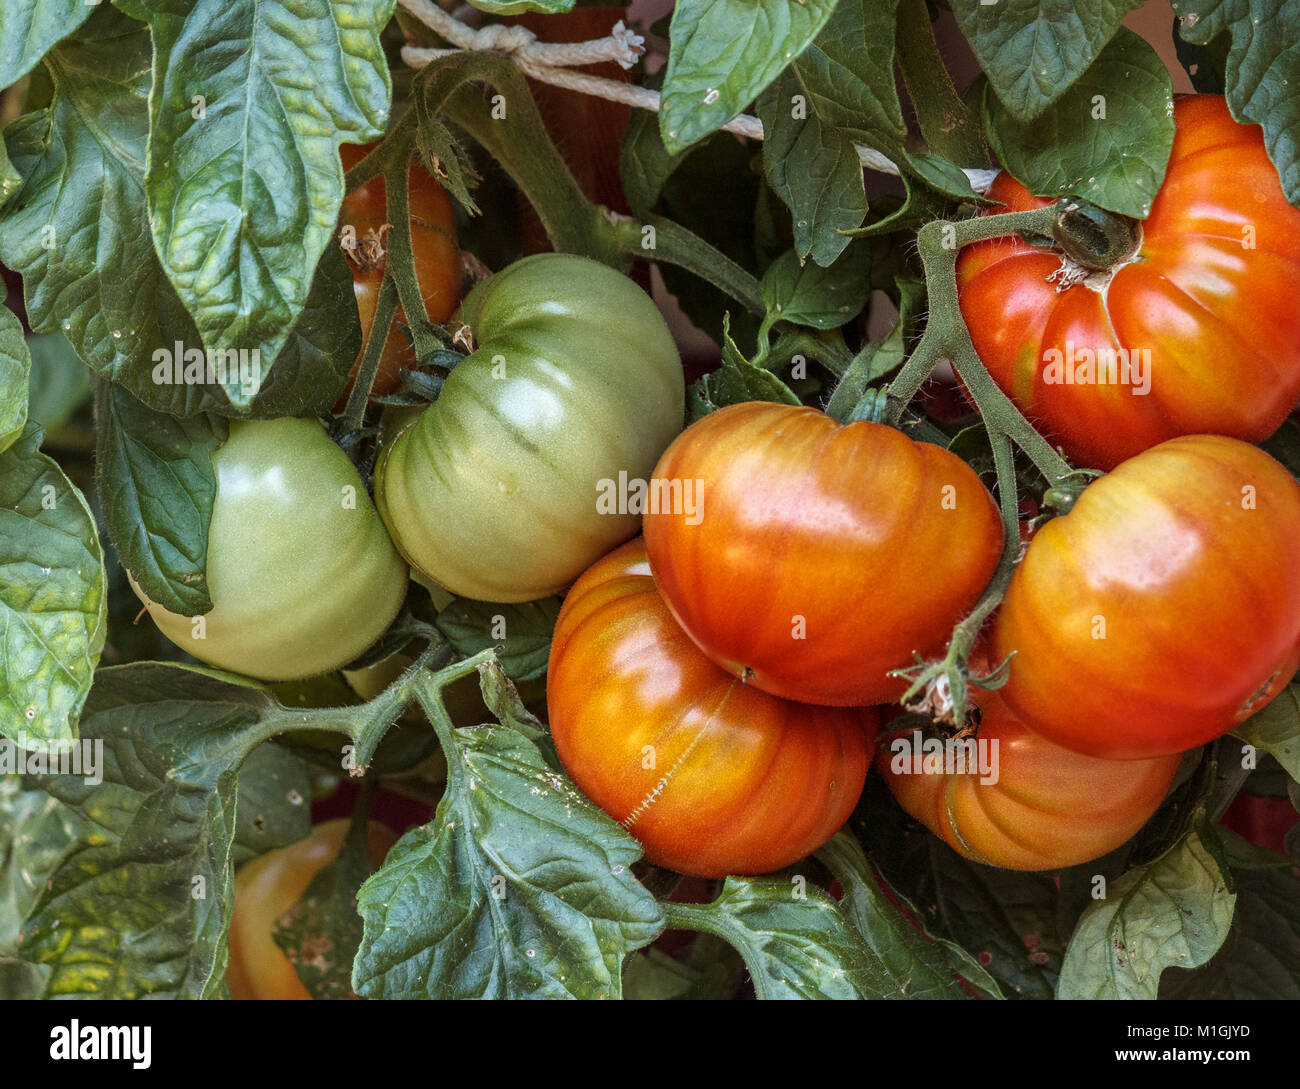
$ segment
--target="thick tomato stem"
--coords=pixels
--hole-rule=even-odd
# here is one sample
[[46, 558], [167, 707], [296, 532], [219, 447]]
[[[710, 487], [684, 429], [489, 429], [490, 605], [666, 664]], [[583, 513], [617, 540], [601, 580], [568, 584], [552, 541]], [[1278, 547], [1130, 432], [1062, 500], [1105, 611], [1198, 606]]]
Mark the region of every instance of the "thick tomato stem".
[[921, 341], [888, 388], [890, 407], [886, 421], [897, 427], [905, 410], [939, 362], [948, 359], [966, 387], [990, 433], [1001, 432], [1026, 453], [1051, 484], [1071, 475], [1073, 468], [1039, 434], [990, 378], [972, 343], [959, 306], [956, 267], [957, 256], [964, 245], [1017, 233], [1051, 237], [1057, 220], [1056, 205], [1041, 209], [973, 218], [957, 222], [933, 221], [921, 229], [918, 238], [931, 314]]

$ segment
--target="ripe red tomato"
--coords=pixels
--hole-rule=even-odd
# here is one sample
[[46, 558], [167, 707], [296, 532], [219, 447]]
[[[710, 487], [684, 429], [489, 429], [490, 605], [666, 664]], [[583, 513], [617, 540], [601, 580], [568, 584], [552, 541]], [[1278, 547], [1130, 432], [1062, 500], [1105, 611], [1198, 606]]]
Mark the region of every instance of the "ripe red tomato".
[[[806, 702], [835, 705], [866, 705], [898, 698], [904, 685], [885, 674], [945, 645], [952, 626], [976, 603], [998, 562], [1003, 536], [997, 509], [978, 477], [964, 462], [937, 446], [915, 442], [897, 430], [867, 421], [843, 426], [815, 409], [752, 401], [722, 409], [695, 423], [667, 449], [654, 472], [656, 512], [644, 517], [645, 539], [657, 583], [677, 619], [705, 653], [723, 668], [771, 694]], [[688, 510], [687, 496], [702, 500], [698, 510]], [[684, 501], [670, 504], [669, 484]]]
[[[413, 158], [408, 175], [411, 241], [416, 273], [429, 319], [438, 324], [451, 318], [460, 302], [462, 276], [454, 210], [444, 190], [417, 159]], [[340, 231], [351, 226], [357, 247], [344, 249], [353, 271], [355, 295], [364, 338], [369, 341], [385, 267], [387, 213], [385, 180], [379, 175], [344, 197], [340, 215]], [[399, 368], [413, 368], [418, 361], [412, 343], [397, 324], [407, 320], [399, 302], [372, 389], [372, 397], [394, 393], [401, 385]], [[374, 145], [344, 145], [339, 148], [345, 171], [359, 163]], [[335, 410], [342, 411], [365, 351], [364, 346], [353, 367], [348, 384]]]
[[989, 865], [1018, 870], [1044, 870], [1070, 866], [1098, 858], [1129, 840], [1153, 814], [1165, 796], [1181, 761], [1177, 754], [1144, 760], [1104, 760], [1071, 752], [1034, 733], [1017, 720], [996, 693], [981, 692], [981, 717], [976, 738], [987, 758], [982, 771], [975, 746], [963, 751], [964, 764], [927, 763], [915, 730], [904, 728], [885, 734], [877, 751], [876, 766], [902, 808], [965, 857]]
[[1223, 436], [1184, 436], [1145, 451], [1087, 487], [1069, 513], [1046, 523], [1035, 535], [1010, 585], [991, 632], [994, 662], [1015, 651], [1002, 697], [1027, 725], [1060, 745], [1098, 757], [1134, 759], [1183, 751], [1221, 735], [1272, 699], [1300, 665], [1300, 567], [1296, 562], [1296, 543], [1300, 538], [1300, 487], [1285, 469], [1257, 447]]
[[[967, 246], [958, 260], [961, 307], [977, 351], [993, 378], [1032, 420], [1042, 425], [1076, 463], [1106, 469], [1164, 440], [1182, 434], [1213, 433], [1260, 441], [1274, 431], [1300, 398], [1300, 310], [1294, 301], [1300, 277], [1300, 211], [1287, 202], [1257, 126], [1236, 124], [1221, 96], [1190, 96], [1175, 104], [1176, 135], [1165, 180], [1142, 227], [1142, 243], [1132, 262], [1061, 291], [1050, 278], [1061, 266], [1059, 255], [1012, 237]], [[1067, 382], [1095, 371], [1087, 358], [1104, 348], [1136, 351], [1145, 370], [1130, 370], [1128, 383]], [[1012, 211], [1044, 206], [1009, 175], [1001, 174], [988, 194]]]
[[[237, 876], [229, 939], [230, 953], [227, 980], [233, 999], [311, 999], [292, 963], [272, 938], [275, 921], [298, 901], [316, 874], [337, 857], [347, 836], [349, 820], [337, 819], [314, 826], [309, 836], [286, 847], [265, 853], [242, 867]], [[375, 866], [380, 865], [397, 838], [386, 826], [370, 820], [367, 831], [367, 846]]]
[[642, 843], [647, 860], [682, 873], [708, 877], [769, 872], [799, 860], [825, 842], [847, 819], [861, 792], [878, 723], [875, 709], [813, 707], [777, 699], [739, 681], [710, 662], [678, 627], [655, 588], [642, 540], [636, 538], [599, 560], [573, 585], [558, 618], [549, 662], [548, 703], [551, 729], [561, 761], [580, 789]]

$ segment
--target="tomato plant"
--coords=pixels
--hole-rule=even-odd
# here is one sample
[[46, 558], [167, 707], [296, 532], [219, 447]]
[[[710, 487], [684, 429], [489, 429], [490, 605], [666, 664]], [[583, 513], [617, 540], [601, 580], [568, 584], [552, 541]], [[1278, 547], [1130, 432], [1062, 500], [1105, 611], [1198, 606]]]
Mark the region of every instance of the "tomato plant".
[[[227, 978], [233, 1000], [303, 1000], [311, 997], [290, 960], [273, 939], [275, 922], [298, 901], [314, 877], [340, 854], [350, 825], [344, 818], [315, 824], [309, 836], [288, 846], [269, 851], [243, 866], [237, 874], [234, 907], [230, 927], [230, 963]], [[384, 825], [372, 820], [367, 824], [367, 848], [375, 866], [380, 865], [397, 837]]]
[[[460, 303], [462, 273], [454, 210], [444, 190], [417, 160], [412, 160], [408, 175], [409, 220], [414, 267], [429, 321], [446, 323]], [[389, 222], [384, 178], [378, 175], [345, 196], [339, 216], [341, 244], [352, 269], [356, 302], [364, 340], [368, 342], [372, 332], [385, 265]], [[413, 368], [417, 362], [414, 346], [401, 327], [407, 320], [399, 302], [371, 390], [372, 397], [392, 394], [401, 387], [400, 370]], [[357, 165], [374, 146], [344, 145], [339, 150], [346, 171]], [[360, 355], [350, 371], [349, 383], [335, 408], [341, 412], [362, 361]]]
[[[1275, 431], [1300, 397], [1300, 316], [1292, 302], [1300, 264], [1300, 211], [1287, 202], [1258, 127], [1234, 122], [1223, 97], [1203, 95], [1180, 98], [1174, 105], [1176, 132], [1164, 181], [1141, 227], [1141, 246], [1111, 267], [1074, 282], [1061, 278], [1062, 259], [1038, 246], [1016, 238], [984, 242], [964, 249], [958, 264], [962, 308], [976, 349], [996, 381], [1081, 464], [1106, 468], [1178, 434], [1213, 433], [1260, 441]], [[994, 182], [988, 196], [1013, 210], [1047, 205], [1005, 172]]]
[[506, 602], [533, 600], [563, 589], [604, 552], [637, 531], [638, 513], [617, 503], [618, 480], [644, 478], [682, 424], [684, 390], [679, 360], [667, 327], [648, 297], [628, 279], [593, 261], [569, 255], [543, 254], [521, 260], [477, 287], [466, 300], [461, 318], [474, 329], [476, 351], [453, 369], [439, 399], [383, 451], [376, 475], [376, 501], [396, 544], [412, 565], [456, 595]]
[[[997, 564], [1003, 537], [994, 501], [969, 466], [937, 446], [914, 442], [895, 430], [863, 421], [845, 426], [813, 409], [752, 402], [726, 408], [696, 423], [668, 448], [654, 471], [666, 500], [644, 518], [646, 543], [657, 583], [682, 626], [713, 661], [762, 690], [790, 699], [837, 705], [881, 703], [902, 691], [888, 672], [943, 647], [954, 623], [975, 603]], [[698, 507], [671, 500], [669, 489], [691, 489]], [[873, 590], [888, 582], [888, 596]]]
[[1029, 726], [1059, 744], [1092, 756], [1133, 759], [1182, 751], [1220, 736], [1273, 699], [1300, 666], [1300, 572], [1294, 564], [1294, 542], [1300, 530], [1300, 487], [1285, 469], [1266, 454], [1242, 441], [1213, 435], [1172, 439], [1131, 459], [1086, 488], [1070, 512], [1039, 529], [1013, 579], [993, 627], [992, 650], [995, 661], [1015, 653], [1002, 696]]
[[208, 540], [207, 574], [214, 608], [199, 619], [175, 614], [139, 593], [156, 625], [172, 642], [210, 665], [269, 680], [287, 680], [335, 669], [351, 661], [379, 637], [397, 613], [407, 590], [407, 571], [388, 538], [356, 470], [315, 421], [284, 419], [231, 423], [229, 438], [215, 454], [216, 494]]
[[683, 873], [704, 876], [768, 872], [798, 860], [822, 844], [846, 820], [860, 793], [878, 723], [874, 710], [813, 707], [775, 698], [744, 684], [706, 659], [677, 625], [655, 587], [643, 542], [637, 539], [616, 549], [585, 572], [567, 596], [552, 646], [548, 702], [552, 734], [563, 765], [583, 791], [639, 839], [649, 860]]
[[[264, 967], [300, 996], [374, 999], [1300, 998], [1300, 830], [1284, 820], [1300, 802], [1300, 583], [1292, 562], [1300, 528], [1300, 62], [1290, 4], [1178, 0], [1165, 4], [672, 0], [658, 10], [522, 0], [0, 2], [0, 972], [0, 998], [206, 999], [254, 987]], [[869, 772], [884, 716], [893, 730], [1000, 744], [1000, 778]], [[372, 872], [357, 841], [337, 858], [312, 818], [410, 827]], [[249, 891], [292, 870], [289, 892]], [[1267, 798], [1277, 821], [1245, 820]]]
[[1008, 709], [1001, 698], [992, 692], [981, 701], [981, 718], [976, 732], [969, 739], [949, 740], [946, 747], [925, 751], [919, 731], [901, 727], [882, 736], [875, 763], [901, 807], [965, 857], [990, 865], [1017, 870], [1058, 869], [1097, 859], [1130, 839], [1153, 814], [1165, 796], [1181, 761], [1178, 755], [1119, 761], [1086, 756], [1064, 749], [1026, 728]]

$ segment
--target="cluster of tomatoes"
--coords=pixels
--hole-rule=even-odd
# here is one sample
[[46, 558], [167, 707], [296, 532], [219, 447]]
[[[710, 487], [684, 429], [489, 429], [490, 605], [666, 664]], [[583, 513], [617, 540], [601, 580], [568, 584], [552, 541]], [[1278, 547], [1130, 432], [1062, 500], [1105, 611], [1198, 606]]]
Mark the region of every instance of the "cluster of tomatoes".
[[[592, 260], [552, 253], [522, 259], [475, 287], [459, 309], [476, 345], [448, 374], [439, 398], [383, 441], [372, 502], [356, 469], [315, 420], [236, 421], [214, 459], [217, 482], [206, 568], [214, 609], [195, 619], [146, 603], [165, 634], [206, 663], [276, 681], [340, 669], [378, 639], [402, 606], [410, 569], [455, 595], [495, 602], [520, 602], [567, 590], [548, 661], [547, 712], [559, 756], [579, 788], [641, 841], [648, 861], [700, 877], [772, 872], [824, 844], [853, 810], [872, 762], [904, 808], [969, 858], [1014, 869], [1051, 869], [1096, 858], [1130, 838], [1164, 799], [1183, 752], [1221, 735], [1275, 697], [1300, 665], [1300, 572], [1291, 561], [1300, 531], [1300, 484], [1250, 441], [1269, 435], [1300, 394], [1300, 317], [1250, 326], [1222, 300], [1245, 286], [1276, 303], [1300, 281], [1300, 213], [1286, 204], [1257, 132], [1233, 123], [1219, 99], [1180, 101], [1173, 158], [1138, 251], [1106, 276], [1060, 280], [1061, 258], [1015, 238], [970, 246], [959, 262], [962, 307], [974, 342], [995, 381], [1079, 464], [1110, 470], [1032, 537], [969, 667], [978, 676], [1009, 660], [1004, 687], [977, 689], [977, 723], [956, 725], [995, 754], [995, 768], [896, 758], [912, 739], [901, 728], [877, 738], [905, 689], [898, 670], [943, 655], [953, 628], [982, 598], [1004, 550], [1003, 522], [984, 482], [956, 455], [876, 422], [839, 423], [814, 408], [751, 402], [714, 411], [683, 431], [683, 376], [672, 337], [653, 303], [631, 280]], [[418, 276], [430, 319], [445, 322], [461, 301], [454, 223], [444, 194], [413, 171], [411, 211]], [[1045, 381], [1042, 360], [1073, 344], [1150, 350], [1150, 399], [1113, 385]], [[361, 318], [369, 336], [383, 264], [383, 181], [352, 193], [345, 208]], [[375, 392], [391, 392], [414, 353], [391, 332]], [[1003, 177], [992, 195], [1017, 208], [1036, 202]], [[1207, 176], [1238, 190], [1216, 202], [1203, 189]], [[1177, 318], [1195, 310], [1215, 316], [1208, 332]]]

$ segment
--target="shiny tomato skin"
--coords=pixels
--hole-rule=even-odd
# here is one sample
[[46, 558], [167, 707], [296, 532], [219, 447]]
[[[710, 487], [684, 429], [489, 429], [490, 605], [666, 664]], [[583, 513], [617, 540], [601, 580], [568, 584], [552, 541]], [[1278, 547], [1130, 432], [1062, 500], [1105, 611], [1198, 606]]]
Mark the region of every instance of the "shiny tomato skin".
[[[462, 268], [453, 207], [445, 191], [415, 157], [408, 173], [411, 242], [416, 274], [430, 322], [444, 323], [452, 317], [461, 301]], [[388, 225], [385, 181], [379, 175], [345, 196], [340, 213], [340, 229], [351, 226], [359, 239]], [[363, 334], [363, 347], [336, 410], [341, 411], [357, 374], [374, 321], [385, 265], [383, 259], [373, 265], [350, 257], [357, 306]], [[383, 396], [396, 392], [401, 386], [400, 368], [413, 368], [417, 362], [413, 344], [399, 325], [407, 322], [399, 302], [378, 368], [371, 396]], [[375, 145], [344, 145], [339, 148], [345, 171], [358, 164]]]
[[162, 633], [175, 644], [209, 665], [264, 680], [293, 680], [337, 669], [355, 658], [381, 635], [399, 611], [408, 585], [408, 570], [388, 537], [355, 467], [315, 420], [288, 418], [231, 422], [228, 440], [213, 455], [217, 487], [209, 531], [206, 574], [213, 606], [196, 630], [195, 618], [174, 614], [136, 590]]
[[1101, 758], [1136, 759], [1183, 751], [1218, 737], [1272, 699], [1300, 665], [1300, 567], [1296, 563], [1296, 543], [1300, 538], [1300, 486], [1281, 465], [1255, 446], [1222, 436], [1185, 436], [1165, 442], [1129, 460], [1087, 487], [1068, 514], [1048, 521], [1036, 534], [1014, 575], [992, 630], [992, 658], [996, 662], [1015, 652], [1002, 696], [1024, 723], [1060, 745]]
[[[316, 824], [307, 837], [288, 846], [267, 852], [243, 866], [236, 876], [236, 890], [229, 937], [230, 955], [227, 978], [233, 1000], [307, 1000], [311, 998], [289, 959], [272, 938], [275, 921], [298, 901], [316, 874], [337, 857], [346, 838], [350, 822], [343, 818]], [[373, 863], [378, 867], [397, 838], [385, 825], [370, 820], [367, 830], [367, 845]]]
[[701, 510], [646, 511], [645, 540], [657, 583], [677, 619], [710, 659], [762, 690], [789, 699], [829, 705], [867, 705], [896, 699], [906, 686], [886, 672], [913, 663], [913, 652], [929, 654], [945, 647], [953, 625], [975, 604], [998, 563], [1003, 541], [1001, 522], [992, 498], [971, 468], [940, 447], [914, 441], [893, 428], [864, 421], [844, 426], [815, 409], [752, 401], [713, 412], [691, 426], [668, 448], [655, 470], [656, 480], [700, 481]]
[[[1175, 103], [1176, 134], [1166, 177], [1145, 222], [1138, 258], [1092, 286], [1080, 283], [1061, 291], [1048, 278], [1061, 266], [1058, 256], [1013, 237], [965, 247], [957, 261], [961, 308], [977, 351], [995, 381], [1077, 464], [1106, 469], [1164, 440], [1181, 434], [1214, 433], [1256, 441], [1271, 435], [1300, 398], [1300, 309], [1294, 303], [1300, 276], [1300, 211], [1287, 202], [1257, 126], [1234, 122], [1221, 96], [1184, 97]], [[1045, 382], [1047, 351], [1099, 347], [1150, 350], [1149, 393], [1135, 393], [1142, 383], [1104, 385]], [[1001, 174], [988, 195], [1011, 211], [1044, 206], [1009, 175]]]
[[681, 873], [706, 877], [769, 872], [799, 860], [824, 843], [846, 820], [861, 793], [879, 720], [874, 708], [822, 708], [780, 700], [741, 682], [712, 664], [678, 627], [655, 587], [642, 541], [636, 538], [598, 561], [573, 586], [559, 616], [549, 662], [548, 705], [552, 733], [561, 762], [580, 789], [641, 842], [647, 860]]
[[548, 253], [524, 258], [480, 284], [467, 298], [461, 317], [473, 328], [476, 350], [453, 369], [437, 401], [385, 446], [376, 473], [374, 494], [397, 547], [424, 576], [459, 596], [495, 602], [524, 602], [560, 592], [605, 552], [638, 532], [638, 512], [600, 507], [603, 482], [649, 477], [658, 456], [683, 426], [685, 392], [679, 357], [667, 326], [650, 298], [628, 278], [596, 261], [568, 254]]
[[[883, 735], [877, 753], [876, 768], [903, 809], [964, 856], [978, 862], [1007, 869], [1031, 871], [1068, 867], [1098, 858], [1129, 840], [1156, 811], [1171, 785], [1181, 760], [1178, 754], [1142, 760], [1104, 760], [1065, 750], [1023, 726], [995, 693], [983, 692], [977, 738], [984, 743], [997, 779], [984, 782], [978, 764], [916, 772], [912, 756], [916, 751], [914, 731], [905, 728]], [[907, 747], [893, 748], [896, 742], [908, 742]]]

